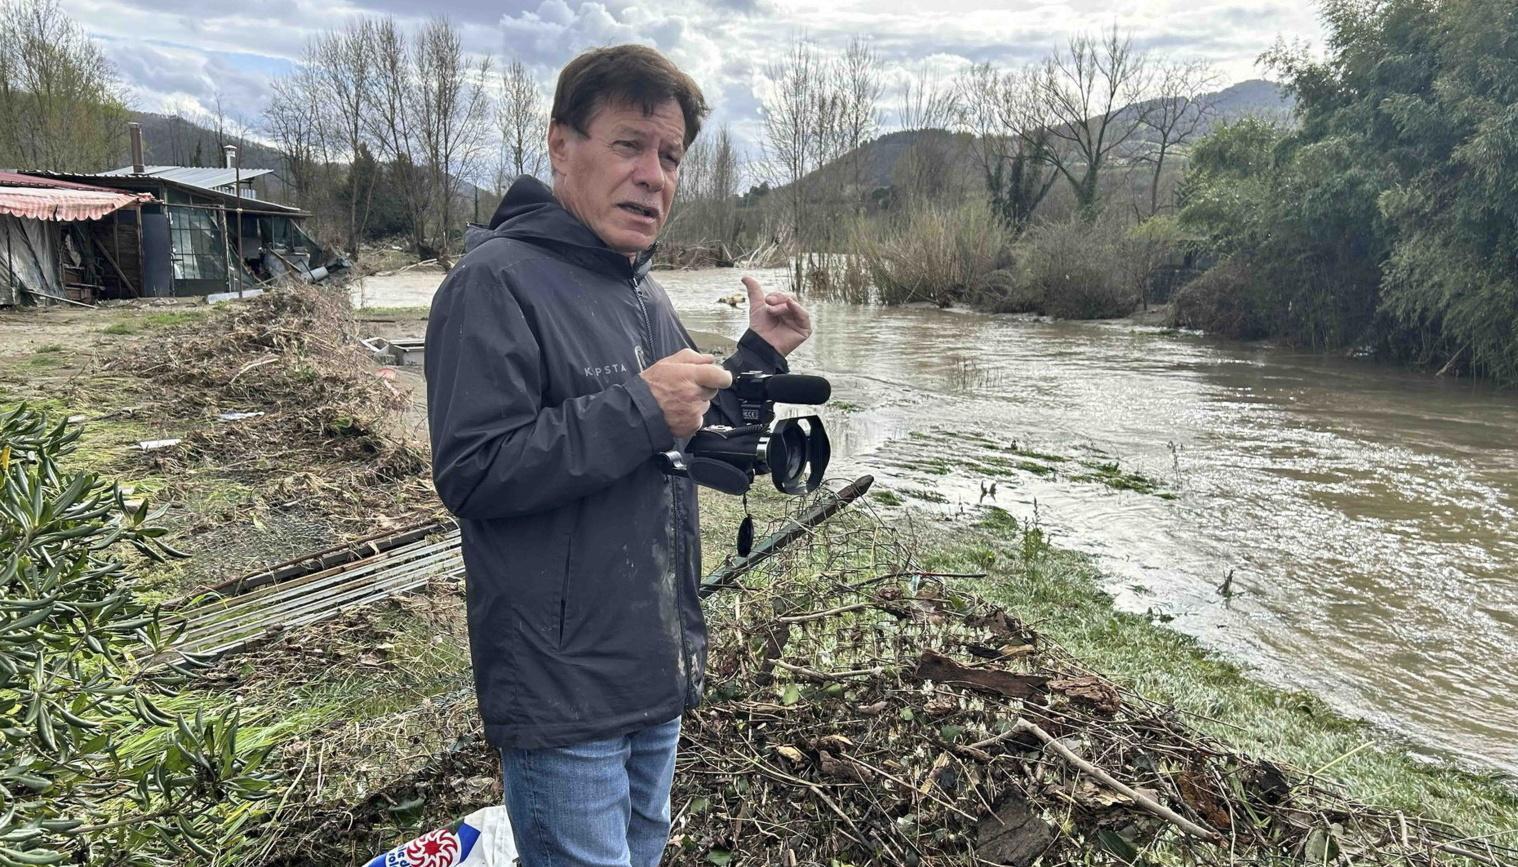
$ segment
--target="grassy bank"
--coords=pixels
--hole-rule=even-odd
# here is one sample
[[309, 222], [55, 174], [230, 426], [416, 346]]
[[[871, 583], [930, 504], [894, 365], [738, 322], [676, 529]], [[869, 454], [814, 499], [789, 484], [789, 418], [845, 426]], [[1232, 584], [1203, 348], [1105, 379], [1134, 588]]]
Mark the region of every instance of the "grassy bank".
[[1446, 765], [1432, 765], [1410, 757], [1407, 744], [1366, 724], [1344, 718], [1311, 694], [1278, 689], [1251, 678], [1237, 666], [1201, 648], [1195, 640], [1136, 614], [1117, 612], [1091, 559], [1053, 546], [1037, 528], [1022, 527], [1008, 513], [992, 508], [969, 537], [945, 534], [933, 544], [925, 568], [954, 572], [979, 567], [988, 577], [976, 581], [982, 593], [1013, 611], [1099, 672], [1160, 703], [1171, 704], [1188, 716], [1189, 723], [1244, 752], [1289, 765], [1339, 783], [1357, 801], [1450, 823], [1472, 836], [1507, 831], [1510, 844], [1518, 841], [1518, 794], [1494, 776], [1481, 776]]

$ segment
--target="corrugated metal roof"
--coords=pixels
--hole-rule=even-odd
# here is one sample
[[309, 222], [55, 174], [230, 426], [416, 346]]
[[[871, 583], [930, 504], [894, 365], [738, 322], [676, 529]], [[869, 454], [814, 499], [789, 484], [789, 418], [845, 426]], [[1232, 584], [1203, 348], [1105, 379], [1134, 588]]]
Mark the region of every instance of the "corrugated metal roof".
[[113, 189], [130, 189], [146, 186], [152, 186], [161, 181], [189, 191], [198, 196], [209, 197], [220, 201], [223, 205], [253, 213], [287, 214], [292, 216], [307, 217], [308, 213], [298, 208], [273, 202], [238, 196], [224, 191], [159, 176], [107, 173], [96, 174], [34, 171], [28, 171], [25, 176], [36, 178], [66, 179], [78, 182], [95, 180]]
[[[238, 170], [226, 168], [207, 168], [172, 166], [145, 166], [145, 175], [205, 188], [215, 188], [234, 185], [237, 181]], [[272, 173], [270, 169], [241, 169], [241, 179], [245, 181]], [[131, 165], [101, 173], [106, 176], [128, 176], [136, 174]]]
[[95, 220], [124, 207], [151, 200], [151, 195], [146, 193], [131, 193], [89, 188], [76, 189], [60, 186], [49, 188], [32, 185], [28, 186], [0, 186], [0, 213], [24, 219], [64, 221]]
[[117, 192], [108, 188], [83, 184], [54, 178], [0, 171], [0, 186], [13, 187], [27, 187], [49, 189], [65, 189], [84, 190], [100, 192]]

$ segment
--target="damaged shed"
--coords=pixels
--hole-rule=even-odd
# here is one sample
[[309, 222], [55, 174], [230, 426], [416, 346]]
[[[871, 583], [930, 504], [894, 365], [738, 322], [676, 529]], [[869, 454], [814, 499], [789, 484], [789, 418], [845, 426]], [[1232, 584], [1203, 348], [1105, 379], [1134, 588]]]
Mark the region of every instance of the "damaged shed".
[[94, 190], [138, 203], [132, 210], [110, 210], [110, 218], [95, 217], [80, 243], [85, 259], [98, 257], [98, 281], [88, 285], [96, 297], [113, 298], [216, 295], [254, 289], [285, 275], [307, 280], [325, 279], [328, 266], [342, 266], [301, 227], [309, 215], [300, 209], [256, 198], [252, 181], [271, 172], [259, 169], [244, 172], [234, 161], [235, 147], [227, 147], [227, 166], [219, 168], [144, 165], [140, 125], [130, 124], [133, 165], [102, 173], [25, 172], [18, 176], [36, 185]]
[[140, 222], [142, 209], [153, 198], [145, 193], [117, 190], [58, 179], [0, 172], [0, 293], [0, 304], [13, 305], [29, 300], [91, 300], [109, 280], [119, 280], [120, 261], [135, 262], [141, 257], [133, 241], [128, 242], [129, 249], [122, 249], [122, 240], [113, 227], [123, 222], [134, 225]]
[[124, 233], [141, 246], [141, 261], [123, 264], [122, 273], [105, 287], [105, 297], [195, 296], [248, 290], [288, 273], [303, 279], [321, 279], [329, 254], [301, 228], [308, 214], [296, 208], [241, 196], [175, 179], [171, 174], [47, 174], [38, 176], [106, 187], [124, 193], [147, 193], [152, 201], [142, 207], [140, 223], [116, 225], [113, 230]]

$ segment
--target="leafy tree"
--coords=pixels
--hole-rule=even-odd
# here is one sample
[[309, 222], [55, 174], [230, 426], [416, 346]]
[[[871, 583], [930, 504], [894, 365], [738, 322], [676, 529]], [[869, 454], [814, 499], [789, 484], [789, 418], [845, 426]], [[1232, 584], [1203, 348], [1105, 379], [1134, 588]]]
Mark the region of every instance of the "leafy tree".
[[1399, 163], [1402, 177], [1383, 194], [1379, 204], [1396, 231], [1396, 243], [1385, 269], [1383, 308], [1399, 329], [1398, 337], [1412, 357], [1452, 369], [1465, 367], [1510, 381], [1518, 378], [1518, 179], [1518, 6], [1504, 0], [1463, 0], [1425, 11], [1427, 39], [1438, 59], [1435, 70], [1417, 70], [1428, 86], [1387, 97], [1383, 110], [1394, 137], [1388, 154]]
[[1371, 344], [1393, 358], [1518, 380], [1518, 94], [1518, 8], [1505, 0], [1327, 0], [1321, 5], [1332, 37], [1323, 60], [1280, 47], [1269, 58], [1296, 93], [1299, 129], [1280, 135], [1251, 123], [1224, 126], [1198, 145], [1183, 190], [1182, 221], [1236, 260], [1231, 273], [1248, 275], [1234, 284], [1265, 321], [1265, 331], [1321, 347]]

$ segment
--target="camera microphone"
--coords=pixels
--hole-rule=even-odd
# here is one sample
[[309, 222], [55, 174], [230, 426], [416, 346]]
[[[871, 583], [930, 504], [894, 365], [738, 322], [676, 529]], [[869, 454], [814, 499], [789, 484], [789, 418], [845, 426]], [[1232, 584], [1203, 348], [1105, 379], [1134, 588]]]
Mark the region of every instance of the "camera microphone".
[[774, 374], [765, 379], [765, 392], [768, 399], [778, 403], [808, 405], [819, 405], [827, 402], [831, 395], [831, 384], [825, 377], [801, 374]]

